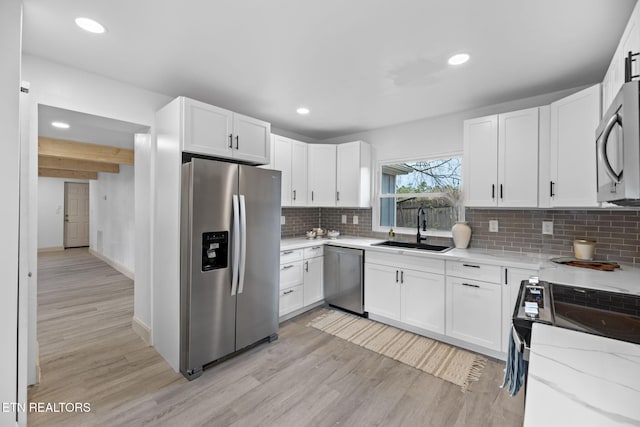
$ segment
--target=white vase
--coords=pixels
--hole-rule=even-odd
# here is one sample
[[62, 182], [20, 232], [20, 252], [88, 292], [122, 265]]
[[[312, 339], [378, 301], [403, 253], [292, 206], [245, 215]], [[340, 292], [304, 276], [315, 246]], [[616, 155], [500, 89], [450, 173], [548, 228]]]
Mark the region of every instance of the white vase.
[[469, 244], [471, 236], [471, 229], [467, 222], [456, 222], [452, 228], [452, 232], [454, 244], [456, 248], [467, 248]]

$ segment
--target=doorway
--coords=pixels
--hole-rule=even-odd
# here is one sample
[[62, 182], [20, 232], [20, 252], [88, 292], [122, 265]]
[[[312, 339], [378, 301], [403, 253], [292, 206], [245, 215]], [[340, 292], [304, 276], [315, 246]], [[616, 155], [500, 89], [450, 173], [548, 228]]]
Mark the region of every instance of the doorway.
[[64, 182], [64, 248], [89, 247], [89, 183]]

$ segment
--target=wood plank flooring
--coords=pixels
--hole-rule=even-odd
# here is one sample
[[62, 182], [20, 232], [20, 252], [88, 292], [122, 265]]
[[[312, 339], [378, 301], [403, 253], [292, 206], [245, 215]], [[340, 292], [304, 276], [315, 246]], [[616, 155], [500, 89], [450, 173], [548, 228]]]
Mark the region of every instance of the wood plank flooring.
[[315, 310], [281, 324], [279, 341], [261, 345], [209, 369], [198, 379], [189, 383], [170, 369], [160, 356], [130, 329], [133, 304], [133, 283], [84, 250], [68, 250], [63, 253], [42, 254], [39, 259], [39, 306], [38, 321], [42, 376], [42, 383], [29, 389], [29, 400], [36, 402], [91, 402], [91, 412], [82, 414], [29, 414], [29, 425], [172, 426], [336, 426], [521, 426], [523, 413], [522, 393], [514, 399], [498, 387], [502, 378], [503, 362], [490, 361], [478, 382], [473, 384], [468, 392], [462, 393], [459, 387], [305, 325], [320, 313]]

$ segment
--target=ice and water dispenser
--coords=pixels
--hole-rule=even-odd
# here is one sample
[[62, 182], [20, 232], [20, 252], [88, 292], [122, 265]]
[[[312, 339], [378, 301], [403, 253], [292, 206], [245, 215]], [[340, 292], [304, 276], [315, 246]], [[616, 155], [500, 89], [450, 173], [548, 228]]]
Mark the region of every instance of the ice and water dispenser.
[[208, 271], [228, 267], [228, 231], [221, 231], [219, 232], [206, 232], [202, 234], [202, 271]]

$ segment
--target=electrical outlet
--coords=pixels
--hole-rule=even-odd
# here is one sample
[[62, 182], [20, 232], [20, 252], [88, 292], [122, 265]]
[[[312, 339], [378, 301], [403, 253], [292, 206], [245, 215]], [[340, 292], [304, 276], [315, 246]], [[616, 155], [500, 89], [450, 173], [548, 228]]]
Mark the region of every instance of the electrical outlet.
[[280, 220], [280, 224], [283, 225], [285, 225], [286, 219], [287, 218], [283, 215], [284, 216], [281, 216]]
[[341, 222], [342, 224], [346, 224], [347, 222], [347, 215], [342, 215], [341, 218]]
[[359, 216], [355, 215], [353, 217], [353, 224], [356, 225], [360, 222], [357, 221], [359, 221], [358, 217]]
[[498, 220], [490, 220], [489, 223], [489, 232], [498, 232], [499, 230], [499, 225]]
[[553, 221], [543, 221], [542, 224], [542, 234], [545, 235], [553, 235]]

